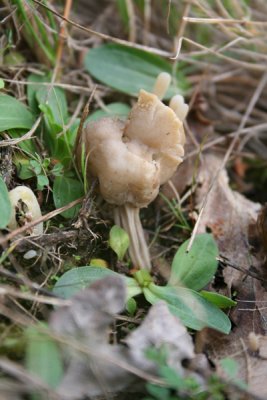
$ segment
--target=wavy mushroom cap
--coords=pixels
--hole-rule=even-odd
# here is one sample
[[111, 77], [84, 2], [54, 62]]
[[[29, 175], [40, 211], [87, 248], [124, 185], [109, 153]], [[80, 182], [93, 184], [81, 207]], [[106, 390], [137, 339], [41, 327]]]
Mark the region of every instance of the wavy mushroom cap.
[[[157, 95], [141, 90], [137, 102], [134, 106], [126, 123], [115, 118], [103, 118], [94, 122], [89, 122], [83, 131], [76, 149], [77, 162], [80, 163], [83, 145], [87, 159], [87, 173], [98, 177], [100, 186], [100, 192], [107, 202], [118, 205], [129, 204], [138, 208], [144, 207], [154, 200], [158, 193], [160, 185], [170, 179], [177, 167], [182, 161], [185, 139], [182, 120], [177, 116], [177, 112], [162, 103]], [[185, 104], [181, 104], [182, 109]]]
[[146, 206], [157, 196], [159, 188], [159, 168], [156, 162], [153, 161], [151, 152], [147, 146], [140, 144], [124, 141], [123, 136], [124, 123], [117, 119], [107, 118], [102, 119], [88, 124], [84, 130], [79, 144], [77, 150], [77, 155], [81, 154], [81, 143], [84, 143], [89, 152], [87, 168], [87, 172], [99, 178], [100, 191], [105, 200], [112, 204], [120, 205], [128, 203], [139, 208]]
[[138, 99], [131, 112], [125, 128], [125, 135], [131, 140], [135, 140], [148, 146], [151, 150], [153, 154], [153, 159], [160, 163], [160, 184], [164, 183], [171, 177], [182, 160], [184, 153], [185, 136], [182, 122], [172, 108], [163, 104], [156, 95], [145, 91], [141, 89]]

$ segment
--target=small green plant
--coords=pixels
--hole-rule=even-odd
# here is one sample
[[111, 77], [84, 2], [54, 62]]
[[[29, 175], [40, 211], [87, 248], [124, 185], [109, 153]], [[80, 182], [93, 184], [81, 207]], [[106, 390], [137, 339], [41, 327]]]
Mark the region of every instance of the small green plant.
[[[133, 277], [122, 276], [126, 283], [128, 292], [128, 300], [139, 294], [143, 294], [145, 298], [149, 303], [154, 304], [159, 301], [165, 301], [173, 314], [179, 317], [183, 324], [192, 329], [200, 330], [206, 327], [210, 327], [224, 333], [229, 333], [231, 326], [230, 321], [226, 314], [221, 311], [220, 308], [234, 306], [235, 302], [228, 298], [215, 293], [207, 292], [200, 292], [210, 281], [213, 277], [217, 269], [217, 264], [218, 248], [211, 234], [201, 234], [196, 236], [190, 251], [187, 252], [188, 240], [178, 250], [173, 260], [170, 278], [166, 286], [159, 286], [154, 283], [151, 274], [146, 270], [140, 270], [135, 273]], [[108, 275], [117, 274], [117, 273], [108, 269], [86, 266], [85, 267], [75, 268], [64, 274], [57, 282], [54, 288], [54, 293], [67, 299], [81, 289]]]
[[158, 371], [160, 376], [164, 382], [163, 386], [155, 385], [157, 384], [147, 383], [146, 388], [149, 395], [142, 400], [192, 400], [190, 399], [199, 400], [206, 400], [210, 399], [217, 400], [225, 400], [225, 394], [226, 384], [215, 374], [211, 375], [205, 382], [203, 386], [203, 380], [198, 379], [196, 375], [188, 374], [182, 376], [173, 368], [167, 365], [166, 360], [166, 352], [162, 349], [148, 349], [147, 353], [147, 357], [155, 362], [158, 366]]

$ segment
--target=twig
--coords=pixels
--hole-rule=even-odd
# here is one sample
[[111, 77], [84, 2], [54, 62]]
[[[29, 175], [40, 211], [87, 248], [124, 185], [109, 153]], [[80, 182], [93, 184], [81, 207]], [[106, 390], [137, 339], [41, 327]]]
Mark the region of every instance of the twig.
[[22, 292], [15, 289], [10, 286], [4, 285], [0, 285], [0, 296], [8, 296], [31, 301], [46, 304], [57, 306], [63, 306], [70, 305], [71, 301], [63, 299], [58, 298], [50, 295], [50, 297], [38, 295], [34, 295], [29, 293]]
[[[65, 23], [63, 22], [60, 28], [59, 39], [57, 51], [56, 56], [56, 60], [54, 74], [55, 74], [55, 78], [56, 80], [60, 69], [60, 65], [62, 56], [64, 43], [65, 37]], [[72, 5], [72, 0], [66, 0], [63, 17], [66, 18], [68, 18]]]
[[[216, 259], [224, 266], [230, 267], [244, 273], [246, 275], [250, 276], [255, 279], [259, 280], [259, 281], [267, 283], [267, 280], [258, 274], [250, 270], [237, 265], [229, 261], [228, 259], [221, 255], [222, 256], [217, 257]], [[248, 266], [251, 267], [253, 266]]]
[[[262, 72], [266, 70], [266, 66], [265, 63], [263, 64], [249, 63], [251, 62], [242, 61], [222, 54], [214, 49], [210, 48], [207, 47], [188, 38], [184, 36], [182, 36], [178, 41], [176, 52], [175, 56], [171, 55], [170, 58], [176, 61], [179, 57], [182, 46], [183, 41], [187, 42], [209, 53], [222, 59], [223, 60], [242, 67], [246, 69], [257, 71], [261, 71]], [[34, 0], [32, 1], [36, 1], [38, 0]]]
[[28, 278], [26, 283], [25, 284], [25, 279], [20, 276], [17, 274], [11, 272], [3, 268], [0, 268], [0, 275], [17, 283], [25, 285], [30, 289], [35, 292], [37, 291], [37, 292], [41, 293], [46, 296], [51, 297], [58, 297], [58, 296], [47, 290], [41, 287], [41, 286], [34, 282], [31, 282]]
[[42, 119], [43, 115], [43, 113], [41, 113], [37, 120], [35, 122], [33, 126], [29, 131], [19, 138], [15, 139], [11, 139], [3, 140], [0, 142], [0, 147], [4, 147], [12, 145], [16, 145], [23, 141], [30, 139], [38, 127]]
[[195, 23], [214, 24], [221, 24], [219, 23], [227, 24], [231, 24], [250, 25], [256, 25], [265, 26], [267, 25], [267, 21], [255, 21], [244, 19], [236, 19], [216, 18], [205, 18], [187, 17], [183, 17], [184, 20], [191, 23]]

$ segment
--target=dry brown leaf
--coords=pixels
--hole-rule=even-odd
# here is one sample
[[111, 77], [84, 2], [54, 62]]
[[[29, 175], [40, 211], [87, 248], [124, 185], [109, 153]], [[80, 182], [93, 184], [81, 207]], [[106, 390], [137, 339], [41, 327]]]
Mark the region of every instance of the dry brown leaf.
[[[248, 241], [248, 233], [249, 225], [256, 222], [258, 212], [260, 208], [260, 205], [249, 200], [237, 192], [231, 189], [228, 176], [226, 170], [222, 169], [219, 173], [217, 178], [208, 196], [208, 199], [199, 225], [198, 232], [205, 232], [208, 227], [211, 230], [219, 246], [220, 254], [241, 267], [248, 269], [252, 263], [252, 256]], [[196, 200], [197, 208], [200, 209], [216, 172], [221, 168], [222, 159], [216, 155], [207, 154], [203, 158], [199, 171], [197, 179], [199, 186], [196, 192]], [[230, 289], [232, 285], [237, 286], [244, 277], [244, 274], [227, 266], [224, 270], [224, 275], [225, 281]]]

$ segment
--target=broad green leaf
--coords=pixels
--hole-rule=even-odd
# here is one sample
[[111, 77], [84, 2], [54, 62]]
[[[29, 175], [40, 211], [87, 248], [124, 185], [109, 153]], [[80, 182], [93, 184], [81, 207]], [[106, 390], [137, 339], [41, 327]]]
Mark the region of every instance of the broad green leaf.
[[149, 302], [153, 304], [160, 300], [165, 300], [168, 305], [170, 310], [174, 315], [178, 316], [185, 325], [191, 329], [200, 330], [206, 327], [212, 328], [224, 333], [228, 334], [231, 328], [231, 324], [229, 318], [220, 309], [205, 299], [198, 293], [190, 289], [179, 287], [175, 288], [169, 286], [161, 287], [151, 283], [147, 289], [144, 289], [144, 295]]
[[15, 98], [6, 94], [0, 93], [0, 132], [11, 129], [16, 128], [23, 128], [27, 130], [31, 129], [35, 121], [33, 116], [24, 104], [19, 101]]
[[[83, 184], [79, 181], [75, 179], [64, 176], [56, 176], [53, 187], [53, 197], [56, 208], [59, 208], [66, 205], [75, 200], [83, 196], [84, 195]], [[81, 205], [76, 205], [70, 209], [65, 211], [60, 214], [66, 218], [74, 218], [77, 214]]]
[[53, 292], [56, 295], [67, 299], [69, 298], [81, 290], [86, 288], [96, 281], [110, 275], [119, 275], [108, 268], [97, 267], [85, 266], [84, 267], [74, 268], [68, 271], [61, 276], [54, 287]]
[[59, 349], [57, 343], [50, 337], [48, 333], [43, 332], [44, 326], [40, 324], [40, 328], [38, 330], [38, 326], [28, 328], [26, 331], [27, 346], [26, 347], [26, 367], [28, 371], [36, 376], [41, 379], [44, 383], [48, 384], [52, 388], [56, 388], [58, 385], [63, 375], [63, 361], [61, 358]]
[[[85, 59], [85, 67], [91, 75], [101, 82], [119, 91], [132, 95], [137, 96], [140, 89], [152, 92], [158, 74], [165, 71], [172, 74], [172, 67], [170, 63], [158, 56], [149, 53], [145, 51], [116, 44], [106, 44], [99, 47], [89, 50]], [[167, 93], [166, 98], [170, 98], [172, 95], [182, 93], [187, 86], [184, 75], [179, 71], [176, 76], [178, 88], [173, 83]]]
[[1, 176], [0, 178], [0, 225], [0, 229], [5, 229], [8, 224], [11, 217], [11, 205], [7, 188], [5, 183]]
[[129, 237], [126, 231], [120, 227], [116, 225], [114, 225], [111, 229], [109, 235], [109, 245], [112, 249], [117, 255], [120, 262], [123, 258], [129, 246]]
[[0, 78], [0, 89], [3, 89], [5, 87], [5, 83], [4, 80]]
[[128, 278], [115, 272], [111, 270], [106, 268], [99, 267], [83, 266], [85, 267], [74, 268], [68, 271], [60, 277], [55, 286], [52, 292], [57, 295], [64, 298], [69, 298], [81, 290], [86, 288], [98, 280], [111, 275], [115, 276], [119, 276], [125, 280], [127, 287], [127, 297], [128, 299], [136, 295], [142, 293], [140, 289], [132, 278]]
[[181, 245], [173, 260], [171, 271], [171, 276], [168, 284], [172, 286], [183, 286], [197, 291], [203, 288], [205, 285], [209, 283], [216, 271], [218, 263], [216, 259], [219, 253], [216, 243], [211, 234], [200, 234], [195, 237], [192, 247], [188, 253], [187, 250], [189, 239]]
[[95, 121], [101, 118], [106, 117], [111, 117], [126, 118], [130, 112], [130, 108], [127, 104], [116, 102], [115, 103], [111, 103], [105, 106], [105, 110], [100, 109], [91, 113], [87, 119], [86, 118], [85, 124], [92, 121]]
[[27, 98], [29, 106], [34, 113], [36, 114], [40, 113], [40, 110], [38, 106], [38, 102], [36, 96], [37, 91], [40, 89], [44, 89], [48, 88], [41, 83], [47, 83], [48, 85], [50, 80], [48, 76], [44, 75], [30, 74], [27, 80], [29, 83], [27, 86]]
[[235, 306], [238, 303], [233, 300], [232, 299], [220, 294], [208, 291], [202, 290], [199, 294], [204, 298], [215, 305], [220, 308], [227, 308]]
[[56, 124], [62, 127], [67, 122], [68, 118], [68, 113], [67, 102], [65, 92], [61, 88], [55, 87], [42, 87], [36, 92], [36, 96], [39, 106], [44, 112], [46, 117], [47, 117]]

